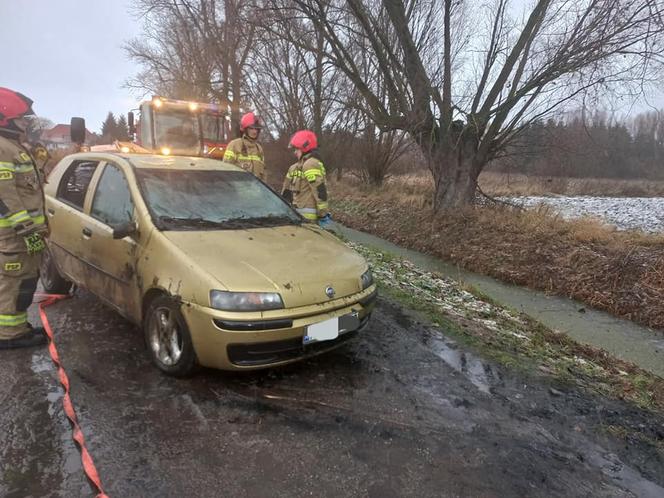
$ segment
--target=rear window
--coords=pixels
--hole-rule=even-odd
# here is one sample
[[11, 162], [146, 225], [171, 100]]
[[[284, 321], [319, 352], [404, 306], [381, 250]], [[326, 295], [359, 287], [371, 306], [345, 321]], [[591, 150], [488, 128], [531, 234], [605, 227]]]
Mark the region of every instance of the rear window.
[[96, 161], [75, 161], [69, 167], [63, 176], [59, 185], [56, 197], [60, 200], [80, 210], [83, 210], [86, 195], [90, 182], [99, 163]]

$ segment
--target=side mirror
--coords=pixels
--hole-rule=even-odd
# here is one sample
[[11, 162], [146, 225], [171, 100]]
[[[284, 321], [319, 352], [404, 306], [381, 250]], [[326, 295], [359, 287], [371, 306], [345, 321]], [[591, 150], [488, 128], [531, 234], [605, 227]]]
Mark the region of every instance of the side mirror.
[[130, 110], [127, 114], [128, 128], [130, 136], [132, 136], [133, 137], [136, 132], [135, 126], [134, 113]]
[[86, 132], [85, 119], [78, 117], [72, 117], [70, 124], [70, 136], [72, 143], [79, 144], [84, 144], [86, 136]]
[[137, 226], [133, 221], [129, 221], [113, 227], [113, 239], [117, 240], [122, 239], [137, 232]]

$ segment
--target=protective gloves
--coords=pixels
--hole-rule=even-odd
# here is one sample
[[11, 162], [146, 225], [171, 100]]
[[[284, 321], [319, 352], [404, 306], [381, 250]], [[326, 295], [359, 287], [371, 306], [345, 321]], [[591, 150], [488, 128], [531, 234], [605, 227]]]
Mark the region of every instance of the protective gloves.
[[332, 223], [332, 218], [331, 216], [328, 212], [324, 217], [320, 218], [318, 222], [320, 227], [324, 228], [328, 228], [331, 227]]

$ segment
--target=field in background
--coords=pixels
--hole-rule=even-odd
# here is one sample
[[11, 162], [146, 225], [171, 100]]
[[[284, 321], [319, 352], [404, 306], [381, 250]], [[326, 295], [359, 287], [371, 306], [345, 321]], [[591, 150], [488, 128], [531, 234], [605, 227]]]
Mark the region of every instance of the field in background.
[[[480, 175], [479, 182], [480, 188], [488, 195], [495, 197], [540, 196], [554, 195], [573, 196], [639, 197], [664, 197], [664, 181], [656, 181], [640, 179], [627, 180], [596, 178], [537, 177], [515, 174], [485, 172]], [[431, 205], [430, 201], [433, 195], [433, 180], [428, 172], [395, 175], [388, 178], [383, 189], [390, 191], [408, 204], [418, 206]], [[344, 178], [352, 184], [358, 185], [360, 181], [348, 174]]]
[[512, 174], [485, 172], [480, 175], [479, 183], [483, 191], [489, 195], [496, 196], [527, 196], [550, 195], [582, 196], [631, 197], [659, 197], [664, 196], [664, 181], [657, 181], [641, 179], [628, 180], [601, 178], [536, 177], [517, 174]]

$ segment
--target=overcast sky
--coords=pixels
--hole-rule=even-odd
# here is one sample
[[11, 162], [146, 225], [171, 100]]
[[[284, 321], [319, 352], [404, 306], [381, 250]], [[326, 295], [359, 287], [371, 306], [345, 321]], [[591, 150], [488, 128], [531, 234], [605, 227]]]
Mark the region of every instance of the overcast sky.
[[139, 34], [140, 26], [127, 12], [127, 0], [0, 0], [0, 17], [3, 21], [0, 37], [2, 68], [0, 75], [0, 85], [17, 90], [33, 99], [35, 112], [58, 123], [68, 123], [71, 116], [85, 117], [89, 130], [98, 131], [109, 109], [122, 114], [136, 106], [138, 99], [122, 87], [125, 80], [137, 72], [133, 63], [128, 61], [121, 47], [124, 41]]
[[[140, 34], [140, 23], [127, 13], [127, 4], [132, 0], [0, 0], [0, 19], [4, 20], [0, 38], [2, 69], [0, 76], [0, 85], [20, 91], [35, 101], [34, 108], [37, 114], [59, 123], [68, 123], [71, 116], [81, 116], [85, 118], [90, 131], [98, 131], [108, 111], [124, 114], [135, 107], [140, 98], [123, 87], [124, 82], [139, 70], [134, 63], [128, 61], [122, 46], [124, 42]], [[664, 98], [658, 96], [651, 99], [651, 104], [664, 107]], [[632, 113], [650, 108], [644, 101], [633, 108]], [[522, 7], [527, 0], [515, 0], [515, 6]]]

